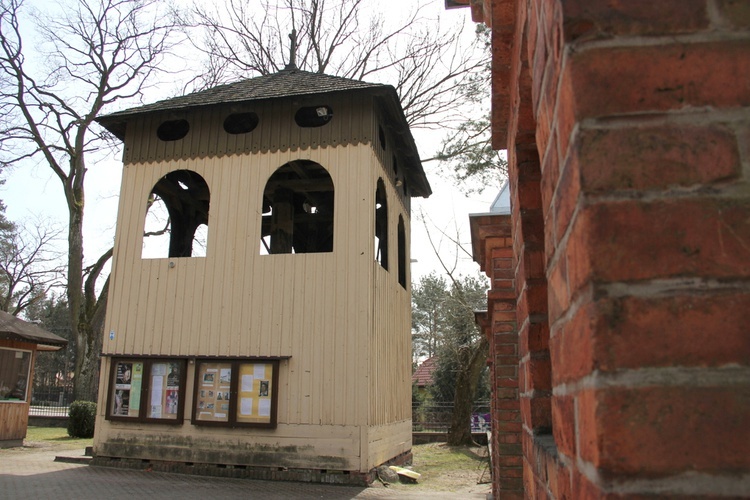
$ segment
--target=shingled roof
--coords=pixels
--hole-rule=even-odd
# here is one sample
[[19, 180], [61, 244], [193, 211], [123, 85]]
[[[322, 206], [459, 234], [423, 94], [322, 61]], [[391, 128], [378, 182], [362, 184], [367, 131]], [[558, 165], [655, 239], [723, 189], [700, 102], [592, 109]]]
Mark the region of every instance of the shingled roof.
[[288, 68], [278, 72], [215, 87], [201, 91], [140, 106], [98, 117], [96, 121], [123, 141], [127, 123], [133, 116], [164, 111], [183, 110], [230, 103], [240, 103], [308, 95], [327, 95], [345, 92], [358, 92], [377, 96], [398, 136], [407, 161], [407, 169], [411, 170], [410, 183], [414, 195], [428, 198], [432, 192], [423, 169], [417, 148], [405, 117], [397, 92], [393, 86], [373, 83], [305, 71], [294, 68]]
[[325, 94], [366, 89], [373, 90], [380, 90], [384, 93], [392, 92], [397, 97], [394, 89], [391, 85], [376, 84], [295, 69], [286, 69], [279, 72], [210, 88], [205, 90], [137, 107], [104, 116], [97, 120], [104, 125], [116, 118], [150, 112], [191, 108], [228, 103], [233, 103], [316, 94]]
[[68, 341], [33, 324], [22, 320], [6, 312], [0, 311], [0, 339], [7, 340], [12, 340], [37, 344], [40, 350], [57, 350], [67, 345]]
[[420, 387], [425, 387], [433, 384], [433, 374], [437, 367], [437, 361], [435, 357], [431, 357], [424, 360], [414, 372], [412, 378], [412, 383]]

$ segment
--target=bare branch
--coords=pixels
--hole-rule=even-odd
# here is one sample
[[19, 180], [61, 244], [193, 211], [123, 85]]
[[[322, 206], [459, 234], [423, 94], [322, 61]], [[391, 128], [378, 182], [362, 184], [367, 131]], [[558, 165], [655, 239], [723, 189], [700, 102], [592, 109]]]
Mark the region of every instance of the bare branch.
[[294, 27], [297, 31], [297, 67], [303, 70], [394, 85], [401, 99], [408, 123], [413, 126], [434, 127], [456, 120], [466, 100], [460, 98], [463, 86], [487, 64], [484, 53], [471, 47], [467, 49], [458, 43], [462, 36], [462, 26], [452, 26], [446, 29], [427, 14], [433, 14], [419, 5], [397, 22], [366, 10], [369, 6], [364, 0], [287, 0], [280, 4], [265, 3], [260, 9], [249, 9], [246, 2], [230, 0], [223, 11], [194, 6], [188, 14], [181, 14], [182, 24], [187, 31], [203, 35], [189, 37], [196, 48], [205, 55], [205, 76], [197, 83], [199, 87], [277, 71], [286, 65], [287, 33]]
[[[102, 296], [96, 297], [97, 281], [101, 279], [107, 254], [90, 268], [83, 269], [83, 230], [87, 161], [93, 154], [95, 159], [112, 149], [111, 137], [93, 121], [105, 108], [139, 101], [159, 73], [177, 40], [174, 22], [164, 0], [71, 0], [71, 4], [43, 12], [34, 12], [20, 0], [0, 0], [0, 112], [0, 164], [23, 166], [29, 159], [40, 158], [60, 180], [67, 204], [69, 220], [68, 233], [67, 294], [72, 335], [77, 339], [76, 398], [93, 399], [98, 352], [90, 348], [97, 345], [94, 324], [102, 314], [97, 307], [107, 301]], [[33, 53], [23, 38], [34, 24], [36, 28]], [[44, 65], [26, 62], [30, 54], [44, 61]], [[106, 283], [101, 292], [106, 293]]]

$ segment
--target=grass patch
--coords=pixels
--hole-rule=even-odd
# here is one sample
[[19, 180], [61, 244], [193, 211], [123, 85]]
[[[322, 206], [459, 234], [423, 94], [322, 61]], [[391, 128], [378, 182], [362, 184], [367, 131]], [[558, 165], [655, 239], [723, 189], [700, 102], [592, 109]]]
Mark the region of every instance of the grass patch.
[[88, 439], [72, 438], [68, 436], [66, 428], [50, 427], [40, 427], [28, 426], [27, 435], [24, 441], [31, 442], [38, 442], [49, 443], [50, 445], [63, 446], [67, 448], [84, 448], [93, 444], [93, 439], [89, 438]]
[[389, 487], [397, 490], [420, 491], [480, 492], [489, 489], [487, 485], [479, 483], [489, 479], [489, 470], [485, 471], [488, 461], [486, 447], [470, 447], [466, 446], [452, 447], [442, 443], [429, 443], [420, 445], [414, 445], [412, 449], [413, 457], [413, 464], [409, 468], [423, 475], [417, 484], [394, 484]]

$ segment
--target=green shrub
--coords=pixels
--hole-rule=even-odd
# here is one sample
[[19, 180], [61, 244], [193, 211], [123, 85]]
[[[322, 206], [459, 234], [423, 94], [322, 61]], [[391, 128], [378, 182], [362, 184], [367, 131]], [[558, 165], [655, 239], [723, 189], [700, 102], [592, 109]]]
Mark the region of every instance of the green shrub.
[[96, 403], [87, 401], [73, 401], [69, 408], [69, 417], [67, 431], [69, 436], [76, 438], [91, 438], [94, 434], [94, 430], [96, 411]]

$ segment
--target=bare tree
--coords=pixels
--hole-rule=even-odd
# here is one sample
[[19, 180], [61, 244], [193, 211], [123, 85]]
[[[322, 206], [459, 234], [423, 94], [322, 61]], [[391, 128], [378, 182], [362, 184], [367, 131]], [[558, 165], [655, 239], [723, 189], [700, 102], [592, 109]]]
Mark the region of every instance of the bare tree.
[[[70, 310], [71, 332], [78, 342], [75, 372], [75, 395], [77, 399], [95, 400], [101, 336], [108, 282], [97, 296], [97, 281], [104, 279], [102, 271], [111, 254], [111, 249], [88, 267], [84, 267], [83, 227], [85, 203], [85, 178], [89, 162], [102, 157], [104, 143], [109, 137], [94, 121], [104, 108], [139, 98], [169, 52], [173, 25], [166, 17], [160, 0], [77, 0], [61, 9], [62, 15], [47, 14], [28, 9], [22, 0], [0, 0], [0, 107], [5, 114], [0, 133], [0, 151], [4, 165], [24, 166], [35, 160], [49, 167], [61, 183], [68, 209], [68, 229], [67, 298]], [[29, 34], [26, 27], [35, 21], [41, 48], [34, 52], [22, 37]]]
[[222, 6], [207, 8], [196, 4], [190, 11], [182, 14], [182, 25], [203, 34], [190, 37], [196, 48], [206, 55], [205, 67], [199, 80], [192, 83], [198, 88], [210, 87], [218, 83], [281, 71], [291, 62], [289, 34], [294, 30], [295, 55], [293, 65], [303, 70], [354, 79], [393, 84], [399, 94], [409, 126], [436, 127], [456, 117], [462, 104], [459, 89], [485, 66], [485, 54], [482, 50], [464, 49], [458, 42], [462, 35], [462, 25], [442, 28], [437, 20], [428, 16], [425, 9], [418, 7], [397, 21], [387, 22], [383, 14], [366, 10], [368, 3], [364, 0], [285, 0], [281, 2], [264, 2], [260, 8], [243, 0], [227, 0]]
[[63, 231], [52, 229], [42, 223], [31, 223], [20, 229], [15, 228], [11, 231], [4, 234], [0, 246], [0, 309], [15, 316], [44, 299], [52, 288], [62, 286], [64, 273], [59, 252], [54, 251], [55, 243]]
[[[491, 117], [489, 112], [490, 80], [490, 63], [485, 68], [468, 76], [459, 88], [462, 101], [466, 103], [466, 115], [462, 117], [460, 123], [449, 128], [446, 132], [440, 148], [433, 157], [421, 160], [425, 163], [435, 161], [440, 163], [440, 172], [453, 180], [457, 188], [466, 194], [481, 193], [488, 187], [495, 188], [499, 186], [502, 179], [507, 178], [507, 162], [504, 151], [493, 150], [491, 143]], [[490, 29], [483, 25], [477, 25], [475, 46], [482, 47], [488, 62], [491, 48]]]

